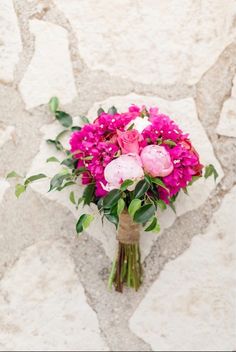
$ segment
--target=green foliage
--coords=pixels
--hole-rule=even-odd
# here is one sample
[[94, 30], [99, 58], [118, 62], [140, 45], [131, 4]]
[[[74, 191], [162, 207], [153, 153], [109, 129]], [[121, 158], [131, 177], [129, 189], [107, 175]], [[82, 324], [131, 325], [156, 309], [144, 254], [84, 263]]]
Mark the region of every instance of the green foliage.
[[123, 211], [125, 207], [125, 202], [123, 198], [121, 198], [118, 200], [117, 207], [117, 215], [119, 216]]
[[154, 232], [159, 232], [160, 230], [160, 223], [159, 225], [158, 221], [156, 217], [154, 217], [150, 219], [149, 224], [145, 230], [147, 232], [151, 231]]
[[108, 114], [113, 115], [117, 114], [117, 110], [115, 106], [111, 106], [108, 110]]
[[150, 185], [147, 181], [146, 179], [139, 181], [136, 186], [134, 192], [134, 197], [137, 198], [141, 198], [148, 190], [150, 186]]
[[89, 119], [85, 116], [80, 116], [81, 119], [84, 124], [90, 124], [90, 123]]
[[211, 176], [213, 175], [214, 177], [215, 182], [218, 176], [219, 176], [218, 173], [215, 168], [212, 164], [209, 164], [209, 165], [205, 167], [205, 171], [204, 175], [205, 179], [206, 179]]
[[76, 205], [76, 203], [75, 196], [73, 191], [71, 191], [69, 197], [70, 200], [72, 204]]
[[6, 177], [6, 179], [13, 178], [22, 178], [22, 176], [21, 176], [17, 173], [15, 171], [11, 171], [13, 172], [8, 173]]
[[52, 97], [49, 102], [49, 108], [52, 113], [56, 113], [57, 110], [59, 106], [59, 99], [56, 97]]
[[83, 194], [84, 201], [84, 205], [89, 205], [92, 201], [94, 197], [95, 188], [95, 184], [93, 183], [89, 184], [85, 187]]
[[128, 187], [132, 185], [133, 185], [134, 182], [132, 180], [128, 179], [126, 179], [121, 185], [120, 190], [123, 191], [127, 190]]
[[97, 111], [97, 115], [98, 117], [103, 113], [105, 112], [103, 108], [100, 107]]
[[49, 162], [61, 162], [55, 157], [53, 156], [51, 157], [46, 160], [47, 164]]
[[121, 197], [121, 191], [119, 189], [115, 189], [111, 191], [104, 197], [103, 202], [103, 207], [108, 209], [113, 207], [118, 201]]
[[159, 207], [162, 211], [166, 209], [167, 207], [166, 203], [162, 200], [160, 199], [156, 200], [155, 202], [158, 208]]
[[55, 115], [56, 119], [60, 122], [63, 127], [67, 127], [67, 128], [71, 126], [72, 126], [73, 121], [71, 116], [67, 113], [63, 111], [56, 111]]
[[132, 130], [135, 124], [133, 122], [128, 128], [127, 130]]
[[25, 187], [26, 186], [31, 183], [35, 181], [39, 180], [43, 178], [44, 178], [48, 177], [44, 174], [41, 173], [36, 175], [31, 176], [25, 180], [24, 185], [25, 183]]
[[131, 216], [132, 217], [133, 217], [136, 211], [140, 208], [142, 203], [140, 199], [133, 199], [130, 204], [128, 208], [128, 211]]
[[22, 193], [25, 192], [26, 188], [26, 186], [21, 184], [17, 184], [15, 188], [15, 194], [18, 199]]
[[152, 204], [147, 204], [142, 206], [135, 212], [133, 219], [134, 217], [134, 219], [135, 222], [144, 224], [145, 223], [154, 215], [156, 210], [154, 205]]
[[77, 222], [76, 227], [77, 234], [79, 234], [85, 230], [90, 224], [93, 221], [94, 217], [90, 214], [82, 214]]
[[165, 144], [171, 146], [176, 146], [176, 144], [173, 140], [169, 139], [165, 140], [164, 139], [163, 144]]

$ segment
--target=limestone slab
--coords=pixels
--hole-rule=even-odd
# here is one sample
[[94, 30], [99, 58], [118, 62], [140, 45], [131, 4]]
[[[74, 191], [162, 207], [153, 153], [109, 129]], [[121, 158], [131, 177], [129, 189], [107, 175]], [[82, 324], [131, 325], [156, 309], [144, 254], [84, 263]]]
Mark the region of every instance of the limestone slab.
[[215, 62], [220, 54], [228, 44], [232, 42], [235, 35], [235, 31], [233, 23], [235, 14], [235, 4], [234, 0], [228, 0], [226, 6], [223, 0], [205, 0], [201, 2], [193, 0], [168, 0], [164, 1], [148, 0], [135, 1], [131, 0], [113, 0], [109, 1], [103, 0], [70, 0], [70, 7], [67, 0], [54, 0], [55, 5], [62, 11], [70, 22], [77, 36], [80, 55], [87, 65], [93, 70], [103, 70], [113, 75], [144, 83], [164, 85], [181, 84], [193, 84], [199, 81], [203, 73], [207, 71]]
[[105, 351], [107, 347], [101, 336], [96, 315], [87, 302], [84, 290], [75, 273], [74, 263], [69, 255], [68, 245], [64, 241], [50, 242], [45, 241], [32, 246], [23, 251], [20, 258], [15, 264], [5, 275], [0, 284], [0, 350], [23, 351]]
[[[214, 154], [212, 146], [202, 126], [197, 117], [195, 105], [193, 99], [185, 99], [177, 101], [169, 101], [161, 99], [158, 97], [148, 97], [131, 94], [127, 96], [112, 97], [104, 101], [96, 103], [91, 109], [88, 114], [91, 121], [97, 116], [97, 109], [101, 106], [106, 109], [113, 105], [117, 106], [120, 111], [126, 111], [129, 105], [133, 103], [150, 106], [158, 106], [162, 112], [170, 115], [185, 131], [189, 132], [194, 145], [201, 155], [201, 161], [205, 164], [213, 163], [220, 175], [217, 183], [222, 179], [223, 172], [219, 163]], [[101, 242], [107, 255], [112, 259], [116, 248], [116, 242], [115, 229], [113, 225], [106, 220], [103, 227], [98, 211], [95, 206], [89, 207], [76, 211], [74, 207], [70, 202], [68, 198], [68, 191], [47, 193], [48, 187], [48, 183], [44, 181], [32, 184], [33, 189], [43, 195], [58, 202], [72, 211], [77, 219], [83, 212], [91, 213], [95, 216], [95, 220], [87, 230], [90, 235]], [[189, 196], [181, 194], [176, 204], [177, 216], [170, 208], [162, 213], [158, 213], [162, 230], [171, 226], [174, 222], [176, 218], [186, 212], [197, 208], [204, 203], [216, 185], [212, 179], [201, 180], [192, 186], [189, 192]], [[43, 139], [40, 149], [33, 162], [28, 174], [34, 174], [42, 172], [52, 176], [59, 170], [58, 164], [52, 163], [45, 164], [45, 160], [50, 156], [55, 155], [61, 160], [63, 160], [59, 152], [55, 154], [54, 149], [44, 141], [48, 138], [54, 138], [60, 132], [61, 128], [57, 122], [42, 127]], [[158, 235], [151, 233], [142, 233], [141, 238], [142, 259], [144, 260], [149, 253], [153, 243], [156, 239]], [[84, 188], [79, 184], [71, 188], [75, 191], [77, 197], [81, 196]], [[80, 124], [77, 118], [74, 124]], [[68, 141], [68, 135], [67, 137], [64, 142]]]
[[18, 20], [15, 12], [12, 0], [1, 0], [0, 3], [0, 80], [1, 80], [7, 83], [12, 82], [14, 78], [14, 73], [15, 67], [18, 62], [20, 53], [22, 50], [22, 45], [20, 32], [18, 24]]
[[76, 89], [74, 81], [70, 56], [67, 31], [63, 28], [57, 25], [48, 22], [37, 20], [30, 20], [30, 30], [35, 37], [35, 52], [27, 70], [19, 86], [19, 88], [27, 109], [29, 109], [48, 102], [52, 96], [57, 96], [63, 104], [69, 103], [76, 95]]
[[14, 138], [14, 134], [15, 128], [14, 126], [7, 126], [3, 123], [0, 120], [0, 147], [8, 141]]
[[220, 117], [218, 126], [217, 127], [217, 133], [223, 135], [231, 137], [236, 137], [236, 76], [235, 76], [233, 81], [233, 85], [230, 98], [225, 101], [222, 109]]
[[1, 178], [0, 179], [0, 204], [6, 191], [10, 186], [9, 181], [8, 183], [5, 179]]
[[236, 288], [236, 279], [235, 275], [236, 261], [235, 221], [232, 215], [236, 210], [236, 186], [225, 197], [219, 210], [215, 213], [212, 221], [204, 235], [200, 234], [193, 239], [189, 249], [175, 260], [167, 264], [137, 309], [130, 321], [130, 327], [133, 332], [150, 344], [153, 350], [158, 351], [219, 351], [234, 350], [236, 343], [236, 304], [235, 300]]

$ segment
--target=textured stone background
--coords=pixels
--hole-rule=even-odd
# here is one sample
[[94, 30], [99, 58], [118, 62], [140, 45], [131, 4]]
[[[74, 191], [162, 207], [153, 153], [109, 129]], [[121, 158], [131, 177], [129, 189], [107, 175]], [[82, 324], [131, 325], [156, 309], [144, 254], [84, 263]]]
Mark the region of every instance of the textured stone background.
[[[236, 0], [136, 0], [0, 0], [0, 257], [0, 350], [144, 350], [167, 351], [184, 350], [236, 350], [235, 261], [236, 161]], [[131, 103], [158, 105], [162, 111], [171, 114], [191, 136], [205, 163], [213, 162], [220, 176], [216, 185], [212, 180], [202, 181], [193, 186], [189, 197], [180, 195], [177, 205], [177, 217], [171, 210], [159, 215], [163, 230], [160, 235], [150, 234], [142, 235], [142, 249], [145, 271], [144, 284], [137, 294], [128, 290], [122, 295], [107, 290], [107, 278], [115, 246], [114, 229], [107, 224], [102, 230], [99, 216], [89, 232], [78, 239], [74, 231], [75, 218], [79, 216], [70, 205], [65, 194], [46, 194], [47, 187], [44, 182], [39, 182], [17, 201], [9, 182], [3, 180], [6, 173], [14, 169], [23, 174], [42, 171], [52, 174], [57, 166], [44, 163], [55, 151], [45, 144], [45, 138], [54, 137], [60, 128], [48, 112], [47, 103], [53, 94], [59, 97], [63, 108], [77, 119], [79, 115], [88, 114], [92, 119], [98, 106], [116, 105], [121, 110]]]

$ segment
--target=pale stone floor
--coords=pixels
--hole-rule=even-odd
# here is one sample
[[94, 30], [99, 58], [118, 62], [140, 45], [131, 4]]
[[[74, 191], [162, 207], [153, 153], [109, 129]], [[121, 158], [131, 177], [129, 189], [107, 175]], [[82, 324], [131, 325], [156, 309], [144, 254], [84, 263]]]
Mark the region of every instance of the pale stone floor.
[[[189, 0], [144, 1], [120, 0], [0, 0], [0, 243], [0, 351], [35, 350], [70, 350], [185, 351], [231, 351], [236, 349], [236, 265], [235, 261], [236, 167], [236, 29], [235, 25], [236, 7], [235, 1]], [[63, 108], [73, 116], [76, 123], [81, 115], [88, 115], [91, 120], [95, 117], [97, 108], [115, 105], [121, 110], [133, 103], [159, 106], [160, 110], [172, 116], [191, 137], [202, 158], [202, 163], [214, 163], [219, 173], [217, 184], [212, 180], [202, 181], [192, 187], [189, 196], [181, 194], [177, 202], [177, 215], [170, 211], [160, 214], [161, 234], [142, 234], [141, 243], [145, 276], [143, 285], [138, 293], [126, 290], [123, 295], [107, 290], [107, 279], [116, 244], [114, 228], [107, 223], [103, 229], [95, 209], [86, 209], [96, 214], [96, 220], [87, 233], [77, 239], [73, 226], [80, 213], [75, 211], [64, 193], [47, 195], [47, 185], [43, 182], [36, 183], [16, 202], [13, 190], [14, 182], [3, 179], [7, 172], [15, 170], [23, 174], [42, 172], [53, 174], [58, 166], [44, 163], [46, 159], [56, 153], [45, 143], [45, 139], [54, 137], [61, 130], [48, 111], [47, 102], [54, 95], [59, 97]], [[75, 187], [78, 194], [82, 192], [81, 187]]]

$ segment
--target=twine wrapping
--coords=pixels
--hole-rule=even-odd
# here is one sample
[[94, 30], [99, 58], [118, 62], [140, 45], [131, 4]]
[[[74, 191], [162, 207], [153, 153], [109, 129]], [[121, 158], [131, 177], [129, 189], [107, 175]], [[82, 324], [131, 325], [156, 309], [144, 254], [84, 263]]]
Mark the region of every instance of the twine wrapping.
[[117, 235], [117, 239], [120, 243], [127, 244], [134, 244], [139, 243], [140, 236], [139, 225], [134, 223], [127, 211], [121, 214], [120, 217], [119, 227]]

